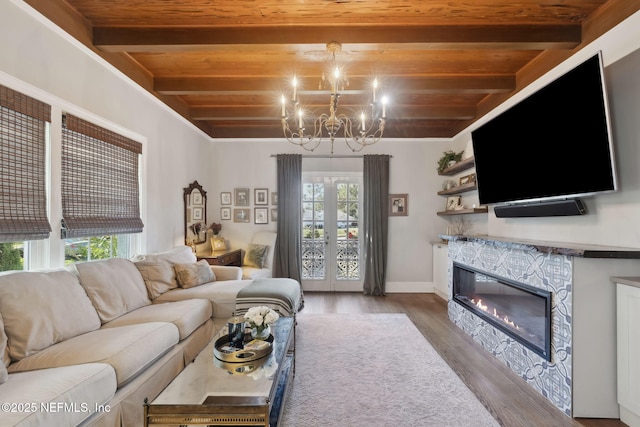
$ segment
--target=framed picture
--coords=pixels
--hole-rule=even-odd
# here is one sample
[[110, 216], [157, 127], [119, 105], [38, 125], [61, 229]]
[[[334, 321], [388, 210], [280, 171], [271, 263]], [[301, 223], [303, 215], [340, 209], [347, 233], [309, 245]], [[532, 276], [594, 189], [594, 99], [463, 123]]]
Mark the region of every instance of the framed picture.
[[408, 194], [389, 194], [389, 216], [408, 216]]
[[255, 189], [254, 190], [254, 201], [255, 205], [268, 205], [269, 201], [268, 200], [268, 189], [262, 188], [257, 188]]
[[195, 221], [202, 221], [203, 219], [203, 208], [201, 207], [194, 207], [190, 210], [192, 210], [192, 220]]
[[242, 223], [246, 223], [250, 222], [250, 209], [246, 208], [241, 208], [243, 209], [234, 209], [233, 216], [234, 214], [234, 222]]
[[200, 206], [203, 204], [203, 200], [202, 195], [200, 192], [196, 191], [192, 193], [191, 198], [191, 204], [196, 206]]
[[277, 218], [278, 212], [277, 208], [272, 208], [271, 211], [271, 222], [277, 222]]
[[454, 210], [461, 204], [461, 196], [449, 196], [448, 198], [447, 196], [446, 209], [447, 211]]
[[229, 207], [222, 207], [220, 211], [222, 220], [230, 220], [231, 218], [231, 208]]
[[255, 207], [257, 208], [254, 208], [254, 223], [257, 224], [268, 224], [268, 208], [259, 207]]
[[271, 192], [271, 204], [273, 205], [277, 205], [278, 203], [278, 193], [276, 192]]
[[238, 206], [249, 206], [250, 204], [250, 190], [247, 188], [237, 188], [233, 191], [235, 191], [235, 205]]
[[474, 183], [476, 180], [476, 175], [475, 173], [471, 173], [473, 174], [466, 175], [459, 178], [459, 185]]
[[221, 201], [221, 205], [232, 205], [231, 192], [221, 192], [220, 195]]

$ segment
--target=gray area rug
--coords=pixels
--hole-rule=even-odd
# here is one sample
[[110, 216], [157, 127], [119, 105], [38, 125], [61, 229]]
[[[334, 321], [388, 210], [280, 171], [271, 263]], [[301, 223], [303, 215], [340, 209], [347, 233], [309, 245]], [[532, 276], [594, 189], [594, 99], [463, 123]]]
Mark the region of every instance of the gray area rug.
[[499, 425], [471, 392], [437, 353], [405, 314], [307, 314], [301, 313], [298, 317], [296, 355], [296, 372], [279, 427], [336, 426], [495, 426]]

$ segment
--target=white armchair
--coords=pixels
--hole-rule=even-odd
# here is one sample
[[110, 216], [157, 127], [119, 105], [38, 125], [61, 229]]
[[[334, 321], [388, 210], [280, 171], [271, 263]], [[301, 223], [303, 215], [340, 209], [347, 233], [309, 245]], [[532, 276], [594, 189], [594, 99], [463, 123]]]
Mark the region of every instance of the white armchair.
[[[245, 256], [243, 257], [242, 274], [242, 279], [249, 279], [268, 278], [272, 277], [273, 263], [277, 233], [273, 231], [261, 231], [255, 233], [249, 246], [245, 252]], [[262, 257], [260, 251], [262, 250], [261, 246], [267, 246], [266, 252]], [[259, 261], [262, 261], [261, 266]]]

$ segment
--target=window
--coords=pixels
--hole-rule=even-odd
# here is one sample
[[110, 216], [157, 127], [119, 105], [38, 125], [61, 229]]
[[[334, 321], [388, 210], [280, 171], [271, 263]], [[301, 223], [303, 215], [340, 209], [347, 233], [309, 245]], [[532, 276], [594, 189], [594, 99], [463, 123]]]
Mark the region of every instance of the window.
[[44, 239], [48, 238], [51, 230], [47, 215], [47, 200], [46, 177], [48, 124], [51, 119], [51, 106], [8, 88], [0, 85], [0, 271], [22, 269], [24, 265], [25, 241]]
[[[62, 209], [63, 223], [62, 236], [66, 239], [117, 235], [141, 232], [143, 227], [140, 217], [139, 198], [139, 157], [142, 151], [141, 144], [69, 114], [63, 119], [62, 142]], [[112, 237], [109, 244], [112, 248], [114, 244]]]

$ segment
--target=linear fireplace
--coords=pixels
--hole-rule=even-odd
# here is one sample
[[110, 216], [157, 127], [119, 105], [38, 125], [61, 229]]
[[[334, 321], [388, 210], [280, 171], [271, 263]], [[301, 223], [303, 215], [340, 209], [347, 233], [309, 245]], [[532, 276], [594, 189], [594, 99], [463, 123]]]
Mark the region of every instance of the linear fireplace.
[[551, 292], [513, 281], [505, 278], [496, 277], [453, 262], [453, 301], [467, 309], [502, 331], [547, 360], [551, 362]]

